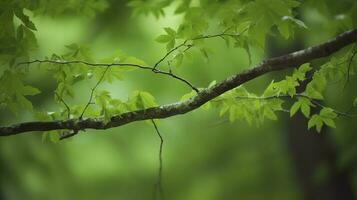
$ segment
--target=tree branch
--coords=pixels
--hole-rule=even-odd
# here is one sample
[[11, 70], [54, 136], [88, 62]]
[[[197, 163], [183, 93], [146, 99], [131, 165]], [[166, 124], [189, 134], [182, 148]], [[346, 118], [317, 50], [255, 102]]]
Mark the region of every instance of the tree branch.
[[79, 60], [66, 61], [64, 60], [52, 60], [46, 59], [42, 60], [36, 59], [36, 60], [25, 62], [21, 62], [17, 63], [17, 66], [24, 65], [28, 65], [37, 63], [41, 64], [42, 63], [47, 63], [63, 65], [78, 64], [83, 64], [88, 66], [97, 67], [113, 67], [111, 66], [122, 67], [126, 66], [128, 67], [139, 68], [139, 69], [152, 71], [153, 73], [166, 75], [178, 80], [184, 83], [197, 92], [198, 92], [198, 89], [192, 84], [187, 80], [172, 73], [173, 72], [168, 72], [161, 70], [153, 68], [155, 67], [141, 65], [137, 64], [127, 63], [93, 63], [85, 61]]
[[46, 122], [38, 121], [21, 123], [8, 126], [0, 127], [0, 136], [7, 136], [32, 131], [45, 131], [63, 129], [74, 130], [97, 129], [106, 129], [121, 126], [132, 122], [151, 119], [167, 118], [176, 115], [184, 114], [200, 107], [205, 103], [234, 88], [255, 78], [270, 72], [296, 67], [304, 63], [320, 58], [326, 57], [336, 52], [344, 47], [357, 41], [357, 29], [355, 28], [339, 35], [331, 40], [316, 46], [311, 47], [285, 55], [265, 60], [260, 64], [248, 70], [230, 77], [218, 83], [213, 86], [199, 91], [196, 95], [185, 101], [175, 103], [146, 109], [129, 112], [114, 116], [111, 119], [107, 124], [103, 118], [74, 119], [66, 120], [61, 120]]

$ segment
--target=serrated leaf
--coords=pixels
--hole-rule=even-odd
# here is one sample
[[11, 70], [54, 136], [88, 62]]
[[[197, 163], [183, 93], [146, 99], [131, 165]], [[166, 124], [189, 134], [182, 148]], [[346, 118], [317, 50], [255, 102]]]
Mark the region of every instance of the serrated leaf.
[[301, 81], [305, 80], [305, 76], [306, 72], [310, 71], [313, 68], [311, 68], [309, 63], [304, 63], [306, 64], [301, 65], [298, 69], [294, 71], [293, 76], [296, 79]]

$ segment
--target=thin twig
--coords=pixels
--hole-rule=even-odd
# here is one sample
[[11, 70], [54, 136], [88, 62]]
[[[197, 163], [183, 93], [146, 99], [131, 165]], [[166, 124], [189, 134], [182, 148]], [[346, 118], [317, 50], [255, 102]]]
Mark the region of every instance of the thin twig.
[[59, 100], [63, 103], [67, 110], [67, 118], [70, 119], [70, 111], [71, 113], [70, 108], [68, 105], [60, 95], [57, 94], [59, 93], [55, 92], [55, 94]]
[[106, 73], [110, 68], [110, 66], [108, 65], [104, 72], [102, 74], [100, 78], [97, 82], [95, 86], [91, 89], [91, 93], [88, 101], [81, 114], [79, 118], [80, 119], [82, 119], [85, 112], [89, 106], [92, 102], [94, 92], [99, 85], [102, 81], [103, 80]]
[[171, 54], [175, 51], [179, 49], [181, 47], [185, 46], [188, 41], [189, 40], [186, 40], [179, 45], [173, 48], [169, 51], [160, 59], [154, 64], [153, 70], [156, 70], [157, 66], [163, 61]]
[[151, 121], [156, 131], [156, 132], [160, 139], [159, 157], [159, 161], [158, 176], [157, 181], [155, 185], [154, 192], [154, 198], [155, 200], [157, 196], [156, 192], [158, 191], [159, 192], [159, 196], [161, 200], [165, 199], [164, 198], [163, 190], [162, 185], [162, 177], [163, 159], [162, 160], [163, 145], [164, 141], [162, 135], [161, 135], [157, 126], [154, 120], [152, 119]]
[[140, 65], [136, 64], [126, 63], [92, 63], [84, 61], [78, 60], [67, 61], [55, 60], [47, 60], [49, 59], [41, 60], [37, 60], [39, 59], [31, 61], [25, 62], [20, 62], [16, 65], [18, 66], [23, 65], [28, 65], [36, 63], [44, 63], [59, 64], [63, 65], [72, 64], [83, 64], [88, 66], [97, 67], [104, 67], [113, 66], [122, 67], [126, 66], [133, 67], [145, 70], [151, 71], [157, 74], [162, 74], [167, 76], [171, 76], [171, 77], [180, 81], [184, 83], [197, 92], [198, 92], [198, 89], [192, 84], [187, 80], [183, 78], [168, 72], [157, 69], [152, 68], [154, 67]]
[[242, 35], [244, 32], [248, 30], [248, 27], [241, 32], [237, 34], [231, 34], [225, 33], [230, 29], [228, 29], [221, 33], [217, 34], [210, 35], [198, 36], [194, 38], [185, 40], [180, 44], [173, 48], [169, 51], [160, 59], [154, 64], [153, 70], [156, 70], [159, 64], [164, 61], [167, 57], [180, 48], [186, 46], [189, 48], [184, 51], [186, 51], [192, 47], [194, 45], [185, 45], [188, 43], [186, 42], [198, 40], [205, 39], [213, 38], [226, 36], [235, 37]]

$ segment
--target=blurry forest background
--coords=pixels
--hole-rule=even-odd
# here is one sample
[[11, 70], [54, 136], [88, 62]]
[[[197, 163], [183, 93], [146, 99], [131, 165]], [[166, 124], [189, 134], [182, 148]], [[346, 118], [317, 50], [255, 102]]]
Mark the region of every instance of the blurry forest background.
[[[261, 199], [308, 199], [354, 199], [357, 194], [357, 119], [338, 118], [336, 129], [324, 128], [320, 134], [313, 130], [308, 131], [306, 119], [298, 114], [290, 119], [288, 113], [281, 113], [278, 121], [267, 121], [259, 127], [249, 125], [245, 122], [239, 121], [231, 123], [226, 119], [217, 117], [217, 110], [207, 110], [200, 109], [182, 116], [177, 116], [159, 121], [159, 128], [164, 138], [163, 165], [163, 186], [166, 199], [174, 200]], [[12, 200], [17, 199], [150, 199], [157, 179], [159, 139], [152, 125], [146, 122], [136, 122], [125, 126], [103, 131], [89, 131], [83, 132], [72, 138], [55, 144], [47, 141], [41, 141], [41, 133], [25, 134], [0, 139], [0, 199]], [[119, 50], [151, 63], [157, 61], [166, 51], [164, 46], [154, 41], [157, 36], [163, 33], [163, 27], [178, 27], [182, 16], [173, 14], [177, 3], [165, 9], [167, 15], [158, 19], [152, 15], [134, 17], [124, 1], [110, 0], [105, 4], [98, 4], [99, 12], [91, 16], [69, 12], [54, 16], [46, 15], [30, 15], [36, 25], [39, 48], [31, 57], [42, 58], [55, 52], [60, 54], [66, 51], [65, 45], [76, 43], [86, 45], [92, 49], [93, 58], [102, 58]], [[262, 50], [253, 49], [253, 64], [260, 62], [263, 58], [282, 54], [323, 42], [335, 36], [344, 25], [339, 14], [350, 8], [355, 1], [330, 1], [326, 0], [314, 5], [313, 1], [305, 3], [298, 11], [299, 17], [309, 28], [297, 30], [294, 38], [288, 40], [271, 37], [276, 31], [267, 36], [266, 55]], [[208, 60], [196, 51], [192, 59], [185, 59], [178, 72], [199, 87], [207, 86], [212, 80], [221, 80], [248, 67], [248, 57], [245, 51], [239, 48], [227, 48], [223, 40], [218, 38], [206, 41], [213, 53]], [[154, 95], [159, 105], [174, 102], [184, 94], [190, 92], [187, 86], [175, 80], [144, 71], [137, 70], [126, 74], [123, 81], [118, 81], [110, 85], [105, 83], [98, 86], [112, 92], [113, 96], [126, 99], [133, 90], [144, 90]], [[37, 109], [57, 109], [59, 105], [54, 103], [53, 96], [55, 82], [35, 67], [30, 67], [30, 75], [27, 81], [41, 89], [42, 93], [31, 99]], [[332, 92], [326, 94], [327, 105], [333, 105], [340, 110], [348, 110], [357, 82], [357, 76], [352, 76], [348, 85], [343, 90], [340, 83], [329, 83]], [[262, 92], [272, 79], [279, 80], [288, 73], [284, 71], [263, 76], [244, 85], [251, 91]], [[70, 103], [82, 102], [87, 99], [93, 82], [84, 81], [75, 85], [76, 97]], [[30, 120], [32, 116], [25, 111], [15, 116], [4, 110], [0, 115], [1, 124]], [[212, 28], [211, 33], [218, 32]]]

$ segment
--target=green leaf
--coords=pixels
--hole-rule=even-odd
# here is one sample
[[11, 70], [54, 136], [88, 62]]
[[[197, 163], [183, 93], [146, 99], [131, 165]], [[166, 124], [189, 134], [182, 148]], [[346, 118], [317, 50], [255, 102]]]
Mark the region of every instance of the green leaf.
[[134, 91], [130, 97], [128, 103], [129, 101], [129, 106], [130, 104], [133, 109], [144, 109], [152, 107], [157, 106], [155, 99], [150, 93], [141, 91]]
[[24, 86], [22, 90], [22, 94], [26, 96], [31, 96], [36, 95], [42, 92], [38, 89], [31, 86]]
[[275, 83], [274, 84], [274, 80], [271, 81], [271, 82], [265, 90], [262, 96], [263, 97], [267, 97], [276, 96], [278, 92], [278, 89]]
[[336, 126], [334, 122], [331, 118], [322, 118], [323, 122], [327, 125], [333, 128], [336, 128]]
[[49, 131], [48, 135], [51, 142], [56, 143], [58, 143], [60, 140], [61, 131]]
[[23, 13], [23, 9], [18, 7], [17, 6], [14, 10], [15, 15], [22, 21], [25, 26], [33, 30], [37, 30], [34, 24], [29, 18], [28, 16]]
[[353, 106], [356, 107], [357, 105], [357, 97], [356, 97], [353, 102]]
[[273, 120], [277, 120], [278, 119], [276, 115], [273, 110], [269, 107], [265, 107], [264, 110], [264, 116], [268, 118], [269, 119]]
[[169, 27], [168, 27], [164, 28], [164, 29], [168, 35], [172, 36], [173, 37], [177, 36], [176, 35], [176, 31]]
[[190, 2], [192, 1], [190, 0], [182, 0], [181, 2], [180, 0], [180, 4], [175, 10], [175, 14], [179, 14], [184, 12], [188, 10]]
[[312, 127], [316, 126], [317, 133], [318, 132], [320, 132], [323, 125], [323, 122], [320, 116], [316, 114], [314, 114], [310, 119], [308, 122], [308, 129], [312, 128]]
[[305, 76], [306, 72], [310, 71], [313, 68], [311, 68], [309, 63], [304, 63], [306, 64], [301, 65], [298, 69], [294, 71], [293, 76], [296, 79], [300, 81], [301, 81], [305, 80]]
[[285, 16], [281, 19], [284, 21], [289, 21], [293, 23], [299, 27], [302, 28], [307, 29], [307, 27], [304, 22], [298, 19], [288, 16]]
[[308, 118], [309, 118], [310, 114], [310, 105], [304, 103], [302, 104], [301, 105], [301, 110], [305, 117]]
[[154, 40], [160, 43], [166, 43], [172, 40], [172, 36], [168, 35], [161, 35], [159, 36]]
[[177, 67], [181, 65], [183, 60], [183, 53], [180, 53], [176, 55], [175, 54], [174, 61], [173, 65]]
[[337, 115], [334, 111], [333, 109], [329, 108], [325, 107], [327, 108], [323, 108], [320, 112], [320, 116], [324, 118], [332, 118], [332, 119], [337, 117]]
[[169, 41], [166, 46], [167, 51], [168, 51], [174, 48], [175, 44], [175, 39], [173, 39]]
[[323, 99], [323, 95], [321, 94], [324, 90], [326, 86], [327, 82], [325, 77], [322, 73], [322, 72], [319, 71], [314, 73], [313, 79], [307, 86], [305, 91], [308, 96], [315, 99]]
[[17, 102], [23, 107], [30, 111], [34, 110], [33, 109], [32, 103], [28, 100], [22, 95], [21, 94], [17, 94], [16, 97]]
[[302, 102], [298, 101], [294, 103], [290, 110], [290, 117], [292, 117], [299, 109], [301, 105], [301, 103]]

